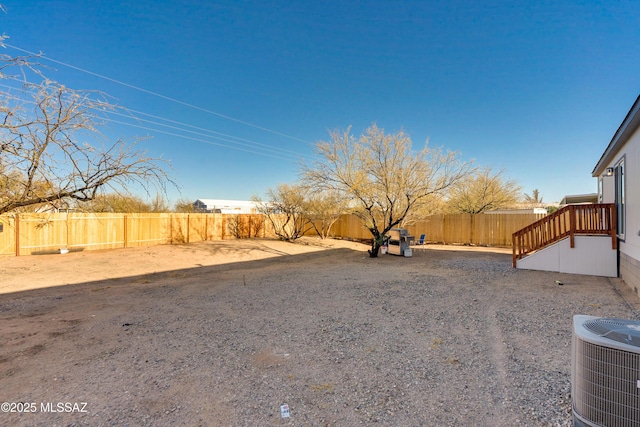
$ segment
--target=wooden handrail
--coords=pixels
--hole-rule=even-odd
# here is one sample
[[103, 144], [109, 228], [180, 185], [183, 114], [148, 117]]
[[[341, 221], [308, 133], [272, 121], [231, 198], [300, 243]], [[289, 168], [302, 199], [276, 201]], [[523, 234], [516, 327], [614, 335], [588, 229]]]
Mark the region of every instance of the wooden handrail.
[[568, 205], [549, 215], [512, 234], [513, 262], [513, 267], [516, 267], [517, 260], [534, 251], [541, 249], [566, 237], [570, 237], [570, 247], [575, 248], [575, 234], [590, 235], [610, 235], [612, 239], [612, 249], [617, 249], [616, 220], [615, 204], [582, 204], [578, 205]]

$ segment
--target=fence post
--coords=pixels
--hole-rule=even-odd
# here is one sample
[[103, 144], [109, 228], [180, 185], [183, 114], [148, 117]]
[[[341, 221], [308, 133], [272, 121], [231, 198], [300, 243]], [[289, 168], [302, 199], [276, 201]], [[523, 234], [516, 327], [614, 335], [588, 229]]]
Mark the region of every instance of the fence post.
[[446, 228], [446, 215], [443, 215], [442, 218], [442, 236], [443, 244], [447, 244], [448, 242], [445, 234], [447, 229]]
[[222, 225], [221, 232], [221, 240], [223, 240], [225, 239], [226, 231], [226, 214], [220, 214], [221, 216], [221, 227]]
[[15, 244], [16, 256], [20, 256], [20, 242], [19, 217], [19, 213], [15, 213]]
[[66, 216], [66, 221], [65, 225], [66, 225], [66, 244], [67, 250], [71, 245], [69, 244], [70, 236], [70, 221], [69, 212], [67, 209]]
[[124, 221], [124, 226], [123, 228], [124, 232], [124, 236], [123, 240], [124, 244], [124, 248], [127, 248], [128, 242], [128, 238], [127, 215], [125, 214], [123, 215]]
[[470, 217], [470, 242], [469, 242], [472, 246], [474, 243], [474, 236], [475, 214], [471, 214]]
[[190, 215], [191, 214], [187, 213], [187, 219], [186, 236], [186, 242], [187, 244], [191, 242], [189, 240], [190, 230]]

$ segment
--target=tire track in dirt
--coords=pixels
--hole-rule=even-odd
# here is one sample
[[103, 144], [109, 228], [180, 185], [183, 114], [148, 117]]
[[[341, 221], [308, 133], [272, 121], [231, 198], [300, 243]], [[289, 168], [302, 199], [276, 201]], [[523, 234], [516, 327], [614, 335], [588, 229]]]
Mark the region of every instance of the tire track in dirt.
[[507, 371], [508, 357], [503, 334], [498, 323], [496, 307], [492, 304], [487, 304], [486, 309], [487, 328], [489, 343], [491, 350], [491, 361], [495, 369], [495, 387], [493, 393], [496, 400], [495, 408], [500, 410], [496, 414], [496, 425], [508, 425], [514, 420], [503, 410], [506, 406], [507, 397], [505, 393], [508, 388], [508, 373]]

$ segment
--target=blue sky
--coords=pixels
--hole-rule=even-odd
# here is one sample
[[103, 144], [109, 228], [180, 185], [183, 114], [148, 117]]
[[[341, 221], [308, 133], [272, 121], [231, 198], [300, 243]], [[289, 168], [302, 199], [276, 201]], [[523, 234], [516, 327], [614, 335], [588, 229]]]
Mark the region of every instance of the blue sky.
[[[460, 152], [463, 159], [499, 170], [522, 185], [525, 193], [538, 188], [545, 202], [559, 201], [564, 195], [596, 192], [593, 168], [640, 91], [640, 1], [427, 1], [203, 1], [0, 0], [7, 12], [0, 14], [0, 32], [10, 37], [4, 53], [20, 55], [22, 49], [46, 54], [49, 76], [73, 88], [102, 90], [131, 110], [173, 121], [173, 129], [138, 123], [153, 130], [110, 123], [107, 134], [133, 139], [137, 135], [153, 137], [140, 144], [150, 155], [170, 159], [181, 193], [169, 188], [169, 199], [189, 198], [247, 199], [281, 183], [297, 180], [299, 159], [313, 160], [313, 143], [328, 139], [328, 130], [350, 126], [357, 135], [374, 121], [388, 132], [405, 129], [418, 149], [428, 140], [430, 145]], [[191, 125], [207, 136], [184, 133]]]

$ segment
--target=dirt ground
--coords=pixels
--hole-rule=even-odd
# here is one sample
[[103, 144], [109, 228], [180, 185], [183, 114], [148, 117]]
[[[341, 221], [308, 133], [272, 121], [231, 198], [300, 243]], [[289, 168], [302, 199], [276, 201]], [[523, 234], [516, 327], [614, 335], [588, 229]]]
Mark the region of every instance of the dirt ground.
[[[352, 241], [305, 239], [296, 244], [258, 239], [49, 255], [0, 258], [0, 425], [49, 426], [175, 426], [337, 425], [512, 426], [570, 426], [570, 356], [571, 320], [574, 313], [637, 319], [640, 305], [634, 295], [617, 279], [511, 269], [511, 250], [427, 245], [408, 258], [387, 255], [370, 260], [366, 246]], [[289, 417], [282, 417], [282, 405], [288, 405]]]

